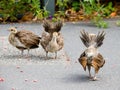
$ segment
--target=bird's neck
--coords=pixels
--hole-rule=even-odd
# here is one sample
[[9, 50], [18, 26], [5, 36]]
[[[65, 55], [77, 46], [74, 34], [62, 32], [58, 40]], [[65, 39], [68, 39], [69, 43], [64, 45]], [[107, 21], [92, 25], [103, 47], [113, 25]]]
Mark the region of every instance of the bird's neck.
[[56, 36], [53, 36], [51, 40], [51, 42], [56, 43]]
[[10, 36], [14, 37], [15, 35], [15, 33], [10, 33]]
[[91, 45], [87, 48], [90, 49], [95, 49], [94, 45]]
[[10, 43], [13, 44], [14, 43], [15, 35], [16, 34], [10, 33], [9, 38]]

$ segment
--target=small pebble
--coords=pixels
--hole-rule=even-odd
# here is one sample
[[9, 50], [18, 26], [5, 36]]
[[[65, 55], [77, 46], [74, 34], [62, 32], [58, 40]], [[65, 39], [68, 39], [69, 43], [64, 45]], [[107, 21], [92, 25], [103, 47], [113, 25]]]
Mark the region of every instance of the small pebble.
[[29, 81], [27, 80], [29, 79], [25, 79], [25, 82]]
[[74, 62], [77, 63], [77, 61]]
[[23, 73], [23, 71], [19, 71], [22, 73]]

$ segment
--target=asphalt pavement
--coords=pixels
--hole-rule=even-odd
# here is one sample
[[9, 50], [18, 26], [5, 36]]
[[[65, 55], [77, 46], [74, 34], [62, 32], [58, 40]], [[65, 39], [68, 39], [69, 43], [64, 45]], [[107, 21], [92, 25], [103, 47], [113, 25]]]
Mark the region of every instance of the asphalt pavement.
[[[9, 27], [14, 26], [18, 27], [18, 30], [22, 30], [22, 29], [34, 31], [33, 32], [38, 35], [41, 35], [43, 28], [41, 23], [20, 23], [4, 24], [0, 24], [0, 90], [120, 90], [120, 37], [120, 27], [116, 26], [115, 22], [117, 21], [115, 20], [109, 20], [108, 22], [110, 26], [106, 29], [98, 28], [89, 22], [80, 22], [74, 23], [70, 22], [64, 23], [64, 25], [62, 28], [61, 32], [63, 35], [65, 44], [63, 50], [62, 50], [58, 52], [58, 56], [57, 60], [53, 59], [54, 55], [54, 53], [49, 53], [49, 59], [46, 59], [44, 50], [43, 50], [40, 45], [40, 48], [31, 50], [29, 56], [27, 56], [27, 50], [21, 58], [20, 51], [11, 45], [8, 41], [8, 37], [9, 33], [7, 30]], [[79, 37], [80, 35], [80, 30], [84, 30], [83, 29], [89, 32], [97, 34], [99, 30], [100, 31], [104, 30], [106, 33], [105, 39], [103, 45], [99, 48], [99, 52], [102, 54], [106, 61], [106, 62], [103, 68], [101, 68], [97, 76], [99, 80], [95, 81], [90, 81], [88, 77], [88, 71], [85, 72], [80, 64], [79, 65], [78, 59], [81, 53], [84, 51], [85, 47], [82, 43]], [[94, 74], [94, 72], [91, 73]]]

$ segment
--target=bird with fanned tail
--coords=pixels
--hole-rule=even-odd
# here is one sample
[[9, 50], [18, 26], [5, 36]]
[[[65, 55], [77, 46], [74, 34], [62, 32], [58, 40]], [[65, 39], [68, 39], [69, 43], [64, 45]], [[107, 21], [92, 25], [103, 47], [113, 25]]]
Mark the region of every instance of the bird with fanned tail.
[[12, 45], [21, 51], [22, 56], [23, 55], [23, 51], [27, 49], [28, 50], [28, 54], [29, 54], [29, 50], [32, 49], [40, 47], [39, 46], [40, 40], [42, 38], [32, 32], [27, 30], [20, 30], [18, 31], [16, 27], [11, 27], [10, 29], [9, 27], [10, 34], [8, 38], [9, 41], [11, 45]]
[[61, 28], [63, 25], [62, 21], [52, 22], [45, 20], [43, 23], [44, 30], [41, 36], [41, 42], [40, 40], [41, 45], [45, 51], [46, 53], [46, 57], [48, 57], [48, 52], [55, 53], [55, 60], [57, 57], [57, 52], [63, 48], [64, 44], [64, 42], [62, 34], [60, 32]]
[[[88, 48], [80, 55], [79, 59], [78, 59], [84, 70], [86, 71], [86, 67], [88, 68], [89, 76], [90, 79], [93, 80], [97, 80], [96, 75], [101, 67], [103, 67], [103, 66], [105, 63], [105, 61], [103, 57], [99, 52], [98, 49], [103, 43], [104, 38], [105, 34], [105, 32], [103, 31], [98, 33], [97, 35], [95, 34], [90, 33], [86, 32], [84, 30], [80, 32], [82, 33], [81, 34], [80, 38], [85, 46]], [[95, 72], [94, 76], [92, 76], [90, 70], [91, 72], [91, 68], [92, 66], [95, 70]]]

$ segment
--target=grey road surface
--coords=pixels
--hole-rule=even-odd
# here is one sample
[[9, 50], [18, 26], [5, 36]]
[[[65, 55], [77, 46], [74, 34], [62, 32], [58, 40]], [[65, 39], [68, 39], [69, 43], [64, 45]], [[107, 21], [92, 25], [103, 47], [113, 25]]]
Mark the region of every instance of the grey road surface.
[[[44, 50], [41, 47], [37, 49], [31, 50], [29, 56], [27, 56], [27, 52], [26, 50], [22, 58], [20, 55], [20, 51], [18, 50], [14, 47], [9, 44], [8, 39], [9, 32], [7, 30], [9, 27], [14, 26], [18, 27], [18, 30], [24, 29], [32, 31], [38, 35], [42, 35], [41, 34], [43, 30], [42, 24], [38, 23], [22, 23], [4, 24], [0, 24], [0, 90], [120, 90], [120, 27], [117, 27], [115, 23], [117, 21], [113, 20], [115, 21], [108, 21], [109, 23], [109, 28], [105, 29], [101, 29], [93, 26], [91, 23], [87, 22], [69, 23], [65, 23], [61, 31], [63, 35], [65, 46], [64, 44], [64, 49], [59, 52], [58, 53], [58, 59], [54, 60], [53, 58], [55, 54], [49, 53], [49, 60], [46, 59]], [[104, 57], [106, 61], [105, 66], [101, 68], [97, 76], [98, 77], [98, 81], [90, 81], [88, 78], [88, 71], [84, 72], [84, 71], [81, 65], [79, 64], [78, 59], [80, 55], [83, 51], [85, 47], [82, 43], [79, 37], [80, 33], [80, 30], [84, 30], [83, 29], [87, 31], [95, 34], [99, 31], [105, 30], [106, 34], [105, 39], [103, 44], [99, 49], [99, 50]], [[93, 71], [92, 74], [94, 73]]]

